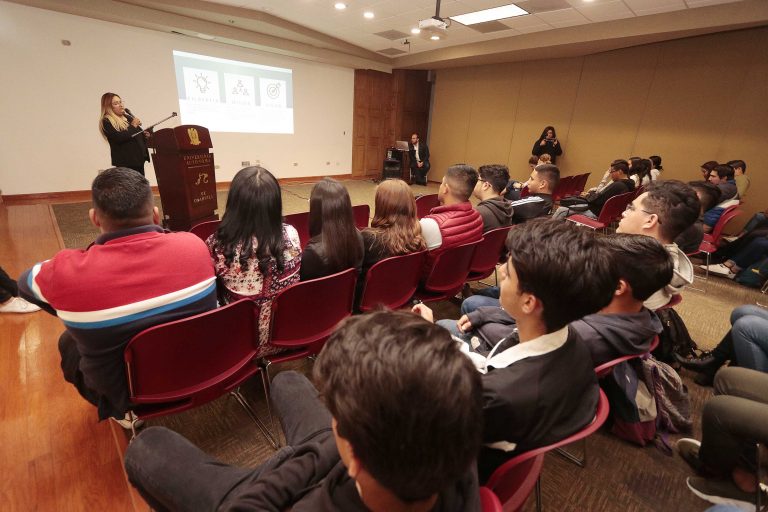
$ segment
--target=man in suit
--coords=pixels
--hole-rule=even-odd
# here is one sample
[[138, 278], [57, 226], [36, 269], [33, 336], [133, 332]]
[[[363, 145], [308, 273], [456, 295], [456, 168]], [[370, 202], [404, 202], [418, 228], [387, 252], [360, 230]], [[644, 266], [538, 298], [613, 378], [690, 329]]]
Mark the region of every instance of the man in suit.
[[418, 133], [413, 133], [409, 145], [409, 150], [411, 177], [414, 183], [427, 186], [427, 174], [430, 168], [430, 161], [429, 163], [430, 154], [429, 149], [426, 143], [420, 142]]

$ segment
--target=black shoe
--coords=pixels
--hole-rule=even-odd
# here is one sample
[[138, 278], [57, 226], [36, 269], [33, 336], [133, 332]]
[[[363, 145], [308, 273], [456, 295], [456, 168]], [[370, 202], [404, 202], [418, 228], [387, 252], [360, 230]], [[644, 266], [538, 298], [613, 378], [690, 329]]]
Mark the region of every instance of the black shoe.
[[690, 438], [681, 438], [676, 443], [677, 450], [682, 459], [693, 469], [698, 473], [700, 473], [702, 469], [702, 465], [699, 456], [699, 452], [701, 444], [700, 441]]
[[687, 358], [683, 357], [675, 353], [675, 357], [682, 367], [698, 372], [703, 372], [716, 371], [725, 362], [710, 353], [700, 356], [701, 357]]

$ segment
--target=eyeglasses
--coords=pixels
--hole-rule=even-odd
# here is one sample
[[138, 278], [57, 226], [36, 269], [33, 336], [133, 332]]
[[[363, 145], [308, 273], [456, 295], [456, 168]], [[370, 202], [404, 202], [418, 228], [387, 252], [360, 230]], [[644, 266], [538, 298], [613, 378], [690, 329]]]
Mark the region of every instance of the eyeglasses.
[[[639, 211], [640, 211], [649, 215], [656, 215], [658, 224], [662, 224], [658, 214], [653, 212], [648, 211], [643, 209], [639, 209]], [[632, 203], [630, 203], [626, 206], [625, 211], [633, 212], [638, 210], [635, 205]]]

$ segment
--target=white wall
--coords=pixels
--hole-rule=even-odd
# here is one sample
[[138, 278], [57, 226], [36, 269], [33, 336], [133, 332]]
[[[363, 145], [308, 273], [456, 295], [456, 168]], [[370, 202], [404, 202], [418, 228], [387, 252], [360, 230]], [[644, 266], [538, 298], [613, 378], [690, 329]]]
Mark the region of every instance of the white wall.
[[[253, 165], [258, 161], [280, 178], [351, 174], [353, 90], [354, 80], [353, 70], [200, 40], [28, 7], [0, 1], [0, 187], [3, 195], [86, 190], [99, 169], [110, 167], [109, 147], [98, 131], [100, 96], [107, 91], [116, 92], [146, 126], [179, 110], [172, 53], [173, 49], [231, 59], [293, 69], [295, 134], [291, 135], [212, 133], [218, 181], [230, 181], [246, 159]], [[147, 163], [147, 177], [156, 185], [154, 170]], [[181, 124], [177, 117], [160, 126], [171, 127]], [[62, 46], [62, 39], [71, 40], [71, 46]]]

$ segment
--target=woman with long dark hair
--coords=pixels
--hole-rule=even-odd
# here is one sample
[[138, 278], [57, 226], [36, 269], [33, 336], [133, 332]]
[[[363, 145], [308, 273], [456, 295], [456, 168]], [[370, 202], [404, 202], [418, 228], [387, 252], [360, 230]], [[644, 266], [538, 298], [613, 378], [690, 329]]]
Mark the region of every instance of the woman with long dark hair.
[[658, 180], [659, 176], [663, 171], [662, 160], [660, 156], [656, 155], [648, 156], [652, 164], [652, 167], [650, 172], [651, 176], [651, 180], [654, 181]]
[[562, 148], [557, 138], [555, 128], [552, 126], [546, 126], [538, 140], [533, 144], [532, 155], [539, 156], [545, 154], [549, 154], [551, 157], [551, 163], [556, 165], [556, 158], [562, 154]]
[[116, 93], [107, 92], [101, 96], [101, 109], [99, 129], [102, 135], [110, 144], [111, 162], [113, 166], [130, 168], [144, 175], [144, 163], [149, 160], [149, 154], [147, 149], [144, 135], [134, 135], [144, 130], [140, 127], [141, 121], [136, 117], [131, 115], [124, 106], [120, 97]]
[[381, 182], [376, 188], [374, 217], [371, 222], [371, 227], [362, 231], [365, 248], [362, 276], [366, 274], [368, 269], [377, 262], [388, 257], [407, 254], [426, 249], [426, 244], [421, 234], [421, 228], [417, 215], [415, 199], [410, 187], [402, 180], [393, 179]]
[[[217, 231], [206, 240], [212, 256], [217, 277], [219, 301], [222, 305], [244, 298], [251, 299], [260, 306], [259, 321], [260, 340], [263, 345], [268, 341], [272, 299], [278, 292], [299, 280], [299, 270], [301, 263], [301, 251], [298, 233], [293, 227], [282, 222], [282, 201], [279, 183], [271, 173], [262, 167], [253, 166], [240, 170], [232, 181], [227, 200], [225, 212]], [[265, 345], [259, 355], [265, 355], [275, 352]]]
[[348, 192], [342, 184], [332, 178], [323, 178], [313, 188], [310, 195], [309, 228], [310, 239], [304, 250], [301, 267], [301, 281], [322, 277], [351, 268], [361, 269], [364, 251], [362, 236], [355, 226], [351, 202]]

